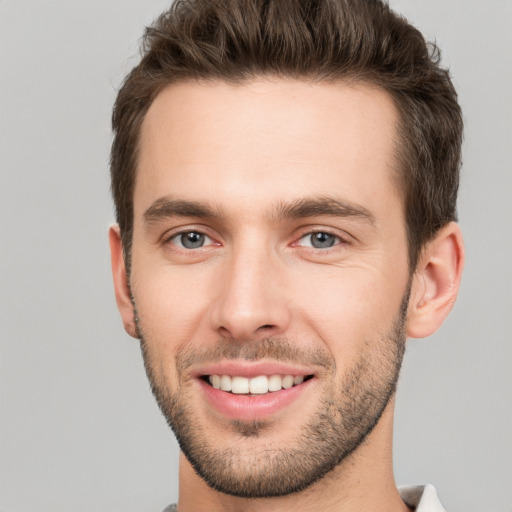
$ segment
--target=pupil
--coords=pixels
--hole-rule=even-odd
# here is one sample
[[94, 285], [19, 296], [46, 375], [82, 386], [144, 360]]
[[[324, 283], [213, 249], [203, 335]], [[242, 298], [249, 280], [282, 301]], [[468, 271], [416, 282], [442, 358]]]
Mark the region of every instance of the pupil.
[[312, 243], [313, 247], [318, 248], [325, 248], [332, 247], [335, 242], [335, 236], [328, 233], [319, 232], [312, 235]]
[[182, 235], [181, 238], [182, 245], [186, 248], [191, 249], [201, 247], [204, 243], [204, 235], [200, 233], [194, 232], [190, 232]]

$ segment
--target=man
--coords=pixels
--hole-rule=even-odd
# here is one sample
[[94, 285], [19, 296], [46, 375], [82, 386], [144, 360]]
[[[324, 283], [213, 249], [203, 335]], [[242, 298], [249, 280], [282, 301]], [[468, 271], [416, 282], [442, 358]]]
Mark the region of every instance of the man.
[[201, 0], [175, 3], [146, 33], [142, 62], [129, 74], [119, 93], [113, 113], [112, 186], [119, 225], [109, 230], [116, 298], [126, 331], [140, 340], [145, 366], [154, 394], [181, 447], [179, 511], [269, 510], [376, 511], [443, 510], [431, 486], [397, 490], [393, 477], [391, 449], [394, 395], [407, 337], [428, 337], [446, 318], [456, 298], [464, 260], [462, 237], [455, 221], [462, 125], [456, 94], [435, 50], [430, 51], [419, 32], [379, 1], [355, 0], [317, 1]]

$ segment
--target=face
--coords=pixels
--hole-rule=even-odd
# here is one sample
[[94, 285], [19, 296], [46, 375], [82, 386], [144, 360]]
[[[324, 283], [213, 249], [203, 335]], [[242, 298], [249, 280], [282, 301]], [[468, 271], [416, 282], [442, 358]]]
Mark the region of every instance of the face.
[[397, 113], [391, 100], [384, 91], [364, 85], [314, 84], [279, 79], [256, 81], [236, 86], [221, 83], [172, 85], [157, 97], [143, 122], [139, 164], [134, 197], [134, 228], [130, 284], [147, 372], [155, 395], [189, 462], [210, 486], [225, 493], [248, 497], [281, 495], [303, 489], [337, 466], [367, 438], [393, 395], [403, 353], [409, 277], [403, 207], [393, 179]]

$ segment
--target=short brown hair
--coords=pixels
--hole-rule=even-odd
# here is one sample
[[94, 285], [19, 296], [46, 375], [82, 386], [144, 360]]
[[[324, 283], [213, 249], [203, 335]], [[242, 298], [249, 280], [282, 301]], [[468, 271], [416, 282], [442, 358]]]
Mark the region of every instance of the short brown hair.
[[263, 76], [291, 77], [311, 81], [354, 81], [374, 84], [386, 90], [393, 98], [400, 114], [398, 153], [399, 158], [398, 181], [403, 196], [409, 249], [409, 262], [413, 272], [422, 247], [444, 224], [456, 219], [456, 199], [458, 187], [462, 136], [462, 115], [448, 71], [440, 66], [440, 53], [435, 45], [426, 43], [420, 32], [395, 13], [382, 0], [177, 0], [144, 34], [141, 61], [127, 76], [117, 96], [112, 117], [114, 136], [111, 155], [112, 191], [121, 232], [126, 263], [129, 270], [133, 223], [133, 195], [141, 126], [147, 110], [159, 92], [169, 84], [190, 80], [221, 80], [232, 83], [241, 83]]

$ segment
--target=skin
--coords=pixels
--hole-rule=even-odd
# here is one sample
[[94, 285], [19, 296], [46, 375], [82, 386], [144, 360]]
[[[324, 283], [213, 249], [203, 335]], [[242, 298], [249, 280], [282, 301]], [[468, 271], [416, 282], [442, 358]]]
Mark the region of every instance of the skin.
[[[118, 227], [110, 228], [113, 275], [118, 305], [126, 331], [138, 338], [131, 293], [136, 302], [139, 327], [143, 330], [154, 380], [167, 390], [185, 389], [194, 424], [205, 430], [207, 444], [220, 449], [237, 446], [241, 466], [266, 450], [292, 449], [306, 423], [314, 417], [327, 386], [338, 385], [354, 369], [362, 353], [372, 354], [395, 322], [404, 296], [411, 285], [405, 328], [407, 336], [424, 338], [436, 330], [451, 309], [459, 287], [464, 257], [461, 233], [456, 223], [447, 224], [425, 247], [414, 273], [408, 268], [406, 232], [401, 198], [393, 180], [398, 114], [390, 97], [384, 91], [365, 85], [312, 83], [270, 78], [235, 86], [221, 82], [176, 84], [160, 92], [144, 119], [134, 199], [134, 227], [131, 276], [127, 279]], [[320, 350], [335, 362], [335, 376], [330, 380], [320, 372], [302, 399], [281, 410], [259, 437], [243, 437], [225, 417], [213, 411], [185, 376], [176, 370], [176, 357], [188, 348], [198, 351], [215, 348], [221, 338], [237, 345], [256, 344], [269, 337], [290, 339], [301, 350]], [[407, 510], [396, 489], [392, 469], [393, 398], [364, 442], [332, 472], [300, 493], [274, 498], [247, 499], [224, 494], [209, 488], [182, 454], [180, 458], [180, 512], [199, 511], [320, 510]], [[312, 199], [321, 204], [328, 197], [341, 202], [357, 215], [323, 213], [295, 216], [278, 215], [289, 205]], [[192, 201], [209, 207], [216, 215], [151, 215], [167, 200]], [[189, 230], [207, 234], [206, 245], [194, 251], [180, 247], [178, 233]], [[311, 247], [311, 230], [333, 233], [335, 242], [329, 249]]]

